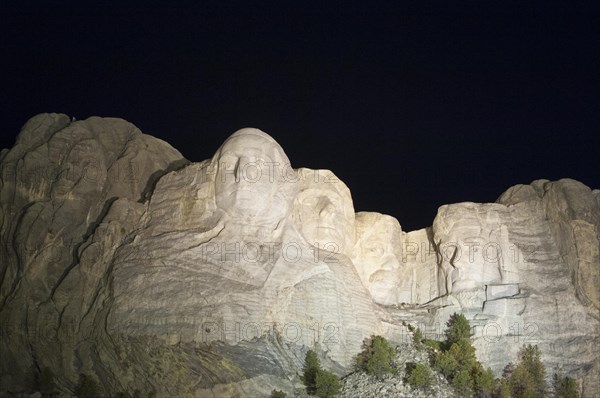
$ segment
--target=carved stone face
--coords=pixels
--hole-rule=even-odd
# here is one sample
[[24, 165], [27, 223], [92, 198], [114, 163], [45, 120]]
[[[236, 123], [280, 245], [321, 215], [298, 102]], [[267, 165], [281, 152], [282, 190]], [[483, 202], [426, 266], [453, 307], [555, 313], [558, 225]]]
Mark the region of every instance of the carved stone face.
[[401, 272], [399, 259], [401, 258], [400, 245], [400, 226], [395, 218], [377, 213], [362, 212], [357, 214], [356, 222], [357, 240], [353, 261], [364, 286], [369, 290], [374, 300], [381, 304], [396, 304], [399, 282], [398, 278]]
[[318, 245], [320, 249], [341, 253], [352, 247], [354, 240], [354, 212], [350, 195], [346, 186], [329, 171], [323, 170], [314, 170], [302, 169], [300, 174], [302, 175], [301, 188], [296, 200], [295, 217], [303, 235], [309, 244]]
[[397, 239], [394, 235], [397, 231], [392, 223], [385, 222], [388, 220], [381, 220], [379, 227], [372, 229], [366, 240], [362, 241], [362, 257], [360, 260], [364, 265], [362, 277], [366, 279], [366, 284], [375, 302], [386, 305], [397, 304], [397, 294], [399, 282], [398, 280], [400, 263], [396, 254], [397, 248], [393, 244]]
[[361, 246], [361, 258], [366, 262], [372, 264], [377, 264], [377, 270], [394, 270], [399, 268], [400, 264], [395, 252], [398, 248], [393, 245], [394, 239], [398, 240], [394, 235], [395, 232], [393, 224], [387, 225], [383, 221], [379, 227], [380, 228], [373, 228], [367, 238], [363, 240]]
[[441, 256], [440, 272], [438, 285], [441, 292], [454, 293], [482, 288], [484, 285], [499, 283], [514, 283], [518, 281], [516, 264], [512, 261], [513, 257], [506, 227], [501, 222], [509, 217], [507, 210], [504, 206], [496, 204], [486, 204], [482, 205], [466, 202], [441, 207], [434, 222], [433, 231], [435, 235]]
[[270, 137], [259, 130], [253, 129], [243, 129], [231, 136], [222, 146], [213, 159], [216, 164], [217, 170], [215, 178], [215, 201], [217, 206], [234, 217], [247, 218], [271, 218], [270, 215], [286, 213], [289, 204], [276, 197], [284, 181], [284, 173], [289, 169], [289, 161], [280, 146]]

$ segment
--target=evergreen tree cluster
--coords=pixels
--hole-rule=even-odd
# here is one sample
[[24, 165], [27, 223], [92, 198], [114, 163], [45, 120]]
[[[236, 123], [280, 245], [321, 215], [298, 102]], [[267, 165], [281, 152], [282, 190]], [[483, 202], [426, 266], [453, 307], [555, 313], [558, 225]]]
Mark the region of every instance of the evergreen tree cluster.
[[[445, 341], [424, 340], [420, 329], [412, 327], [414, 348], [421, 349], [425, 346], [430, 347], [432, 367], [447, 379], [458, 395], [462, 397], [525, 398], [540, 398], [552, 396], [557, 398], [580, 398], [578, 385], [574, 379], [555, 374], [552, 395], [546, 383], [546, 372], [541, 359], [541, 352], [537, 346], [531, 345], [524, 346], [519, 353], [517, 365], [511, 364], [507, 365], [502, 378], [496, 380], [490, 368], [486, 368], [477, 360], [471, 340], [471, 325], [464, 315], [455, 313], [446, 322]], [[378, 377], [388, 373], [397, 373], [394, 361], [395, 350], [383, 336], [372, 336], [364, 340], [361, 351], [355, 358], [356, 369]], [[307, 391], [320, 397], [330, 397], [339, 393], [339, 379], [332, 373], [322, 370], [315, 351], [309, 351], [306, 356], [303, 379], [307, 387]], [[435, 380], [432, 370], [426, 363], [407, 363], [405, 381], [414, 388], [427, 389]]]
[[332, 397], [340, 393], [341, 387], [340, 381], [338, 376], [331, 372], [321, 368], [319, 359], [315, 351], [309, 350], [306, 355], [302, 379], [306, 387], [308, 393], [323, 398], [327, 398]]
[[395, 355], [395, 350], [383, 336], [372, 336], [364, 340], [362, 347], [363, 350], [355, 357], [355, 362], [357, 370], [362, 370], [371, 375], [374, 375], [380, 377], [387, 373], [392, 373], [396, 370], [393, 365], [393, 359]]
[[430, 367], [425, 364], [407, 364], [407, 376], [406, 380], [412, 387], [419, 388], [424, 388], [429, 387], [432, 383], [434, 379], [433, 375], [431, 371]]
[[[496, 396], [500, 397], [523, 398], [534, 398], [550, 396], [549, 387], [546, 382], [546, 371], [541, 360], [541, 352], [536, 345], [527, 345], [522, 348], [519, 353], [519, 359], [516, 365], [511, 363], [506, 366], [503, 373], [503, 378], [497, 382], [500, 384], [496, 391]], [[576, 381], [572, 378], [563, 376], [558, 374], [554, 374], [553, 381], [554, 398], [580, 398], [579, 388]]]
[[545, 369], [541, 361], [541, 352], [537, 346], [527, 345], [520, 350], [519, 355], [519, 361], [516, 365], [510, 364], [506, 366], [503, 375], [507, 382], [512, 397], [517, 398], [529, 398], [542, 397], [546, 396], [547, 390], [545, 379], [546, 374]]
[[285, 392], [278, 390], [273, 389], [270, 398], [286, 398], [286, 396]]
[[553, 382], [555, 393], [555, 398], [579, 398], [580, 394], [578, 385], [576, 381], [572, 378], [563, 376], [555, 373], [553, 378]]
[[475, 355], [475, 350], [471, 342], [470, 325], [467, 319], [461, 314], [454, 313], [449, 319], [446, 325], [445, 336], [446, 338], [444, 343], [440, 345], [441, 351], [435, 353], [433, 363], [434, 368], [441, 373], [461, 396], [489, 396], [495, 387], [495, 381], [491, 369], [485, 369], [477, 359]]
[[[536, 345], [527, 345], [520, 350], [517, 364], [508, 364], [504, 370], [503, 377], [499, 379], [495, 379], [491, 370], [484, 368], [476, 358], [475, 351], [470, 339], [470, 325], [464, 315], [455, 313], [449, 318], [445, 332], [445, 341], [440, 344], [441, 351], [434, 351], [433, 360], [433, 367], [444, 376], [460, 396], [464, 396], [504, 398], [541, 398], [550, 396], [550, 391], [546, 382], [546, 371], [541, 359], [541, 352]], [[580, 394], [576, 381], [571, 378], [554, 375], [554, 397], [578, 398]]]

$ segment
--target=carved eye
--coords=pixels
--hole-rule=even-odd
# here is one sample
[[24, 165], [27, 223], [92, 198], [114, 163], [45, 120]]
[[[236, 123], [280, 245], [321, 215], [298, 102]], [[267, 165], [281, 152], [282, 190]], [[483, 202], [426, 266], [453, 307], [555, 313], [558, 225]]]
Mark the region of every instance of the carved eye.
[[384, 250], [382, 246], [378, 245], [367, 245], [365, 249], [367, 254], [370, 256], [376, 257], [380, 257], [384, 254]]
[[329, 199], [331, 203], [334, 207], [334, 208], [339, 209], [343, 209], [343, 205], [341, 200], [340, 199], [336, 197], [337, 198], [329, 198]]
[[239, 161], [239, 158], [235, 156], [229, 155], [225, 156], [222, 156], [219, 161], [219, 169], [228, 171], [234, 170], [236, 168]]

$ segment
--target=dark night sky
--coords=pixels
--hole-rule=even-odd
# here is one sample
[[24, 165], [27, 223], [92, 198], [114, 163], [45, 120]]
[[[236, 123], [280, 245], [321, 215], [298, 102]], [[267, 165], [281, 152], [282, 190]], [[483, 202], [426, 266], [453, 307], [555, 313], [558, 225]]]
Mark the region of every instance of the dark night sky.
[[556, 6], [509, 8], [493, 2], [463, 2], [425, 8], [398, 4], [393, 7], [374, 6], [365, 2], [275, 8], [263, 2], [247, 7], [210, 5], [204, 1], [185, 6], [125, 5], [113, 2], [89, 8], [80, 5], [60, 6], [50, 1], [9, 10], [3, 4], [0, 25], [2, 98], [0, 110], [3, 123], [0, 147], [11, 147], [21, 126], [29, 117], [41, 112], [63, 112], [82, 120], [91, 115], [123, 117], [145, 132], [166, 140], [194, 162], [209, 158], [228, 135], [241, 127], [252, 126], [268, 132], [282, 145], [294, 167], [329, 168], [351, 188], [356, 210], [378, 211], [396, 216], [406, 231], [430, 225], [439, 205], [461, 201], [492, 202], [509, 186], [541, 179], [575, 178], [594, 188], [600, 188], [599, 155], [600, 111], [600, 19], [593, 10]]

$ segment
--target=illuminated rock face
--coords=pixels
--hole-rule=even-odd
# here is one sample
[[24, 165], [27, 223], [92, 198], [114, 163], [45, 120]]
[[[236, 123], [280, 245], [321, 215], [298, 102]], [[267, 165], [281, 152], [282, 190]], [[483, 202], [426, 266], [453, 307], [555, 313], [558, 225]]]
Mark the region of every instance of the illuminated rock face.
[[[2, 152], [3, 166], [14, 164], [15, 175], [2, 176], [2, 230], [3, 258], [2, 303], [3, 329], [11, 338], [1, 342], [3, 388], [16, 390], [32, 385], [33, 368], [51, 367], [67, 388], [73, 388], [81, 372], [95, 376], [107, 392], [114, 392], [114, 386], [145, 391], [152, 387], [161, 395], [208, 394], [209, 389], [218, 392], [221, 384], [248, 394], [268, 395], [273, 388], [293, 389], [288, 377], [301, 368], [306, 349], [317, 349], [334, 370], [348, 369], [365, 336], [385, 333], [372, 297], [362, 284], [348, 253], [352, 251], [354, 211], [348, 189], [330, 171], [293, 170], [283, 150], [270, 136], [256, 129], [242, 129], [227, 139], [210, 160], [191, 164], [165, 143], [144, 135], [123, 120], [94, 118], [73, 123], [64, 115], [39, 115], [25, 126], [14, 149]], [[47, 170], [52, 162], [75, 169], [86, 168], [88, 179], [57, 171], [55, 180], [22, 179], [35, 171]], [[130, 174], [111, 176], [119, 168]]]
[[313, 170], [305, 168], [298, 169], [299, 191], [296, 197], [294, 209], [294, 221], [301, 233], [308, 243], [322, 250], [350, 255], [355, 241], [355, 232], [354, 228], [355, 216], [354, 209], [350, 192], [346, 185], [329, 170]]
[[353, 260], [363, 283], [368, 289], [375, 302], [385, 305], [399, 304], [403, 302], [410, 302], [408, 298], [404, 298], [406, 292], [410, 293], [410, 283], [404, 283], [412, 279], [412, 275], [407, 275], [404, 268], [401, 264], [402, 256], [401, 227], [395, 218], [383, 214], [367, 212], [359, 212], [357, 216], [357, 243]]
[[215, 187], [215, 205], [229, 215], [232, 221], [252, 225], [260, 225], [266, 228], [276, 228], [278, 224], [288, 216], [296, 190], [295, 182], [296, 178], [294, 170], [290, 168], [290, 163], [282, 148], [268, 135], [257, 129], [246, 128], [235, 133], [226, 140], [213, 157], [211, 164], [216, 170], [214, 183]]
[[559, 362], [567, 373], [584, 381], [587, 396], [597, 396], [598, 344], [599, 222], [600, 194], [573, 180], [537, 181], [531, 185], [511, 187], [495, 204], [460, 203], [441, 207], [431, 228], [403, 233], [396, 218], [364, 211], [355, 214], [349, 189], [329, 170], [293, 169], [282, 148], [268, 134], [256, 129], [242, 129], [228, 138], [211, 159], [192, 164], [166, 143], [142, 133], [124, 120], [95, 118], [74, 122], [64, 115], [37, 115], [24, 126], [13, 149], [0, 151], [0, 333], [0, 391], [30, 391], [39, 369], [48, 366], [56, 373], [60, 387], [72, 391], [81, 373], [95, 377], [106, 394], [134, 390], [166, 396], [269, 395], [273, 387], [293, 394], [306, 349], [317, 349], [327, 368], [346, 373], [364, 337], [380, 333], [395, 341], [405, 338], [402, 320], [421, 324], [425, 333], [433, 333], [454, 311], [463, 312], [473, 322], [478, 356], [496, 371], [512, 360], [524, 342], [539, 344], [550, 373]]
[[417, 319], [430, 334], [441, 333], [446, 320], [454, 312], [463, 312], [473, 325], [474, 342], [480, 359], [499, 374], [504, 366], [515, 359], [518, 351], [524, 344], [537, 344], [541, 349], [546, 367], [551, 373], [558, 367], [583, 381], [591, 397], [600, 390], [597, 376], [600, 366], [597, 350], [591, 349], [600, 343], [597, 292], [600, 261], [598, 257], [600, 220], [597, 193], [578, 182], [564, 179], [556, 182], [536, 181], [529, 186], [516, 186], [509, 189], [494, 204], [461, 203], [441, 206], [429, 233], [416, 234], [412, 232], [404, 235], [404, 267], [409, 269], [432, 268], [432, 263], [437, 264], [437, 272], [416, 274], [412, 285], [431, 286], [421, 292], [424, 299], [414, 301], [429, 310], [429, 315]]
[[[344, 366], [349, 366], [364, 337], [380, 331], [372, 300], [360, 281], [349, 258], [336, 250], [331, 252], [309, 244], [311, 237], [304, 237], [290, 214], [302, 180], [291, 167], [282, 149], [266, 134], [255, 129], [244, 129], [233, 134], [216, 153], [210, 162], [191, 166], [160, 179], [148, 204], [148, 215], [157, 214], [156, 221], [151, 217], [138, 230], [134, 241], [122, 247], [114, 260], [114, 301], [108, 320], [109, 327], [136, 335], [150, 334], [175, 342], [207, 342], [222, 340], [234, 344], [260, 336], [265, 331], [275, 332], [291, 342], [308, 347], [318, 345], [329, 353], [330, 358]], [[194, 223], [189, 216], [176, 216], [167, 229], [163, 223], [164, 209], [175, 208], [187, 197], [197, 197], [214, 191], [214, 199], [202, 200], [204, 208]], [[316, 230], [310, 224], [320, 222], [310, 211], [324, 216], [325, 209], [310, 207], [301, 211], [310, 232]]]

